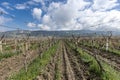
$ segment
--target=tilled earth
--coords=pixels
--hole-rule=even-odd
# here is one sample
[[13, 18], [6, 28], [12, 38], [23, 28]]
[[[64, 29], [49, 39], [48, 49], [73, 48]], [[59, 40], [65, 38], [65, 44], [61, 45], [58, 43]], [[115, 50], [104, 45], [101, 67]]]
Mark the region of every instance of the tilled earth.
[[108, 52], [106, 51], [98, 50], [100, 49], [91, 48], [83, 46], [82, 47], [83, 49], [89, 51], [89, 53], [90, 53], [94, 55], [98, 55], [102, 61], [106, 62], [115, 68], [115, 69], [120, 71], [120, 56], [113, 53]]
[[[40, 71], [40, 74], [34, 79], [32, 80], [102, 80], [99, 75], [97, 75], [89, 70], [89, 64], [83, 62], [79, 53], [75, 50], [71, 48], [66, 44], [63, 42], [59, 47], [57, 50], [57, 52], [51, 57], [50, 61], [42, 71]], [[0, 64], [0, 80], [7, 80], [7, 79], [11, 74], [19, 72], [20, 69], [24, 67], [24, 62], [25, 58], [21, 53], [20, 55], [11, 57], [11, 58], [6, 59], [1, 61]], [[120, 67], [119, 60], [119, 56], [116, 57], [116, 55], [108, 54], [108, 52], [104, 52], [104, 54], [102, 54], [102, 51], [94, 49], [93, 49], [86, 47], [81, 47], [86, 51], [87, 49], [88, 53], [89, 53], [93, 55], [97, 55], [101, 58], [100, 59], [108, 63], [110, 63], [110, 65], [114, 65], [114, 68], [115, 66], [118, 71]], [[30, 60], [27, 60], [29, 64], [33, 60], [38, 56], [38, 52], [36, 52], [32, 51], [34, 52], [29, 52], [28, 59]], [[99, 54], [95, 53], [97, 52], [101, 54]]]
[[[8, 77], [13, 74], [19, 72], [20, 69], [24, 67], [25, 57], [23, 54], [19, 54], [21, 55], [11, 57], [7, 59], [2, 59], [4, 60], [0, 61], [0, 80], [7, 80]], [[38, 53], [37, 51], [30, 51], [29, 53], [28, 51], [27, 58], [27, 62], [29, 65], [29, 63], [33, 61], [31, 60], [33, 60], [38, 56], [37, 52]]]
[[[79, 54], [79, 53], [76, 52], [69, 47], [63, 43], [57, 51], [55, 55], [53, 56], [52, 57], [50, 62], [49, 63], [42, 72], [42, 73], [37, 76], [34, 80], [101, 80], [100, 76], [95, 75], [97, 74], [91, 73], [89, 72], [89, 68], [87, 63], [86, 65], [84, 62], [83, 63]], [[55, 76], [58, 74], [59, 74], [59, 77], [59, 78]], [[57, 72], [59, 71], [59, 73]]]

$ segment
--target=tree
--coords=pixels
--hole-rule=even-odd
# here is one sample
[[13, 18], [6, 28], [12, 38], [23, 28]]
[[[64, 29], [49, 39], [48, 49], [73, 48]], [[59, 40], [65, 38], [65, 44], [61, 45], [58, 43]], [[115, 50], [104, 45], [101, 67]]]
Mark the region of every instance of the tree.
[[112, 36], [112, 31], [107, 31], [107, 34], [105, 35], [102, 34], [103, 38], [105, 39], [106, 43], [105, 42], [106, 51], [108, 51], [109, 47], [110, 40]]
[[6, 35], [2, 35], [0, 39], [0, 50], [2, 54], [3, 52], [3, 45], [2, 47], [3, 43], [2, 43], [5, 36]]

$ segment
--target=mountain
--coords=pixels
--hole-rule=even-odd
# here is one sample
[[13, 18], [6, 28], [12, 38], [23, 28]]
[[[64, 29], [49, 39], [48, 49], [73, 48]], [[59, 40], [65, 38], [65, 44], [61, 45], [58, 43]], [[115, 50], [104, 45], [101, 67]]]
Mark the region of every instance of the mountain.
[[[64, 37], [73, 35], [78, 36], [93, 36], [94, 32], [95, 33], [99, 36], [102, 34], [104, 34], [104, 35], [108, 33], [105, 31], [98, 31], [84, 30], [73, 30], [59, 31], [44, 31], [38, 30], [40, 31], [35, 31], [21, 30], [22, 31], [18, 30], [20, 31], [14, 30], [16, 31], [11, 31], [1, 32], [0, 35], [6, 34], [4, 35], [7, 37], [16, 37], [14, 36], [20, 37], [29, 33], [31, 35], [29, 36], [39, 37], [43, 36], [41, 37], [49, 36]], [[112, 32], [114, 36], [118, 35], [116, 36], [120, 35], [120, 32], [118, 31], [114, 31]]]

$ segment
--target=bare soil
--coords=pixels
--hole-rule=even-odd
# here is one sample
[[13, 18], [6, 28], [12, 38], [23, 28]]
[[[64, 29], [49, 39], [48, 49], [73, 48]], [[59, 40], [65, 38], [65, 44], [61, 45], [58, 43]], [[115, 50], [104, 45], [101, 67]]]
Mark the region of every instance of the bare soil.
[[[23, 54], [18, 54], [20, 55], [9, 57], [11, 58], [4, 59], [1, 61], [0, 62], [0, 80], [5, 80], [10, 76], [15, 73], [19, 72], [20, 69], [24, 67], [24, 64], [25, 58]], [[34, 60], [38, 55], [37, 53], [39, 52], [36, 51], [31, 51], [27, 53], [27, 62], [28, 64]]]
[[116, 55], [116, 54], [105, 51], [100, 50], [98, 49], [86, 47], [85, 46], [83, 47], [82, 45], [82, 48], [91, 52], [92, 54], [97, 55], [99, 56], [102, 61], [106, 62], [115, 68], [115, 69], [120, 71], [120, 56]]
[[[59, 80], [97, 80], [101, 80], [100, 76], [95, 75], [97, 74], [91, 73], [89, 71], [89, 65], [83, 62], [82, 61], [80, 56], [78, 52], [77, 54], [77, 52], [66, 45], [64, 44], [66, 43], [62, 43], [62, 44], [58, 49], [55, 55], [53, 56], [52, 57], [50, 62], [49, 63], [42, 72], [42, 73], [37, 76], [34, 80], [58, 80], [56, 77], [57, 71], [58, 69], [59, 71], [59, 78], [60, 76]], [[60, 60], [59, 64], [58, 61], [58, 60]]]

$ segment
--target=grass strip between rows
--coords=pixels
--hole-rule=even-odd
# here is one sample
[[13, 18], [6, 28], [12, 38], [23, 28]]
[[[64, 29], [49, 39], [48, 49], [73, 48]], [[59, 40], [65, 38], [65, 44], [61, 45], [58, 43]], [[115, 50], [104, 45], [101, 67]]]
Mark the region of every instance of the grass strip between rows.
[[100, 68], [97, 62], [94, 57], [93, 57], [84, 51], [80, 48], [78, 48], [76, 49], [75, 45], [71, 43], [71, 44], [68, 45], [75, 50], [80, 54], [81, 58], [84, 63], [89, 63], [89, 71], [92, 72], [96, 73], [98, 75], [102, 74], [101, 73]]
[[55, 80], [62, 80], [60, 79], [61, 75], [59, 68], [59, 64], [61, 63], [61, 59], [59, 57], [58, 60], [56, 64], [56, 69]]
[[20, 52], [8, 52], [6, 53], [0, 53], [0, 61], [5, 58], [8, 58], [13, 56], [16, 55], [20, 54]]
[[43, 54], [42, 58], [38, 57], [28, 66], [28, 70], [27, 73], [26, 73], [24, 68], [20, 70], [18, 74], [13, 75], [7, 80], [31, 80], [35, 78], [36, 76], [40, 74], [40, 73], [49, 62], [52, 55], [54, 55], [57, 49], [59, 44], [58, 43], [53, 46], [49, 48], [50, 49], [43, 53]]
[[[92, 44], [86, 43], [82, 43], [80, 44], [88, 47], [93, 47], [98, 49], [98, 48], [104, 51], [106, 51], [106, 48], [105, 47], [101, 48], [101, 46], [100, 46], [97, 44], [96, 44], [93, 46]], [[108, 51], [109, 52], [117, 55], [120, 56], [120, 50], [109, 48]]]
[[[90, 71], [92, 71], [98, 74], [102, 79], [103, 80], [120, 80], [120, 72], [115, 70], [113, 67], [106, 63], [101, 61], [99, 62], [101, 63], [103, 68], [105, 71], [101, 73], [100, 72], [100, 68], [97, 62], [94, 57], [84, 51], [80, 48], [77, 48], [77, 50], [80, 54], [81, 58], [82, 58], [83, 62], [87, 62], [85, 63], [90, 62], [90, 67], [89, 65]], [[70, 47], [72, 47], [74, 49], [76, 49], [74, 44], [71, 43], [70, 45], [69, 43]]]
[[120, 80], [120, 72], [115, 70], [113, 67], [104, 62], [101, 62], [102, 65], [105, 71], [102, 75], [102, 79], [105, 80]]

